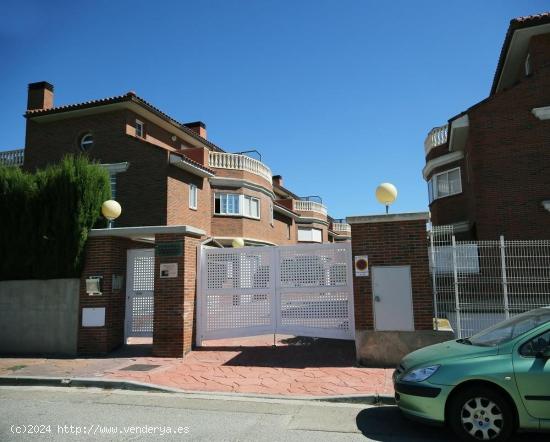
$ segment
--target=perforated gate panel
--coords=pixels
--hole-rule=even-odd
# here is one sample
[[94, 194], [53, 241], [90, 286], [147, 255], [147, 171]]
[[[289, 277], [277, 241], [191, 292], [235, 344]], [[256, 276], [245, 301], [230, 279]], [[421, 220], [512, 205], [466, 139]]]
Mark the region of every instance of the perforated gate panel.
[[274, 247], [248, 247], [237, 249], [225, 249], [205, 248], [201, 249], [199, 289], [197, 304], [199, 315], [197, 339], [199, 345], [202, 340], [272, 333], [279, 333], [345, 339], [353, 339], [354, 335], [351, 254], [350, 244], [316, 244], [309, 245]]
[[155, 262], [154, 253], [154, 249], [134, 249], [127, 252], [127, 275], [126, 294], [127, 298], [126, 305], [125, 332], [125, 337], [153, 337], [154, 303], [154, 266]]

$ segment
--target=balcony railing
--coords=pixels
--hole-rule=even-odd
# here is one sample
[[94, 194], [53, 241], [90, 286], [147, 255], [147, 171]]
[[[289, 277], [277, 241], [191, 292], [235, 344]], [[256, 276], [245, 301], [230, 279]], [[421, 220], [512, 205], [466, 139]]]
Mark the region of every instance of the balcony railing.
[[240, 170], [249, 172], [255, 174], [264, 178], [271, 183], [272, 181], [272, 173], [269, 167], [256, 159], [240, 154], [236, 154], [217, 152], [209, 152], [209, 166], [213, 168], [236, 170]]
[[347, 223], [344, 223], [336, 222], [332, 224], [333, 231], [338, 232], [347, 233], [351, 233], [351, 225]]
[[448, 129], [447, 123], [446, 125], [435, 127], [429, 132], [425, 140], [424, 145], [426, 154], [433, 148], [441, 145], [447, 143]]
[[18, 149], [16, 150], [4, 151], [0, 152], [0, 164], [5, 166], [20, 167], [23, 165], [24, 159], [24, 149]]
[[295, 203], [295, 210], [300, 211], [313, 212], [317, 212], [327, 216], [327, 208], [323, 204], [313, 201], [308, 201], [296, 200]]

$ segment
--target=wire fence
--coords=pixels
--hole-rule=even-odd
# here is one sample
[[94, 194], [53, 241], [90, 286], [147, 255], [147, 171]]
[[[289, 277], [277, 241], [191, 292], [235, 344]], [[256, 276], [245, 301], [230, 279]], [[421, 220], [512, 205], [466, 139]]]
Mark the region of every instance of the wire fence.
[[487, 327], [515, 315], [535, 308], [550, 305], [550, 240], [532, 241], [507, 241], [502, 237], [497, 241], [456, 241], [451, 226], [432, 227], [430, 233], [430, 268], [432, 279], [435, 317], [447, 319], [458, 338], [470, 336]]

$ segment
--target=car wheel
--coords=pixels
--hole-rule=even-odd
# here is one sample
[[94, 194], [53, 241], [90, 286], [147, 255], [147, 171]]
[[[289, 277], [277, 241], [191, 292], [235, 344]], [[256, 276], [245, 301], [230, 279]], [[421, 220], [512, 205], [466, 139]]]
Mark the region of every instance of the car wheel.
[[515, 413], [508, 400], [499, 392], [487, 387], [468, 388], [458, 392], [451, 400], [448, 417], [450, 427], [463, 441], [488, 441], [499, 442], [508, 440], [515, 431], [516, 427]]

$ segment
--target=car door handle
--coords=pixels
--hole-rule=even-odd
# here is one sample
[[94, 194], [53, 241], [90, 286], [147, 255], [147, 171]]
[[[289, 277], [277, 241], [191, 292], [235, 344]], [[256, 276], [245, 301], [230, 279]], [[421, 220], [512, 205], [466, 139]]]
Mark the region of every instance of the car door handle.
[[380, 296], [376, 295], [374, 298], [375, 302], [380, 302], [381, 300]]

